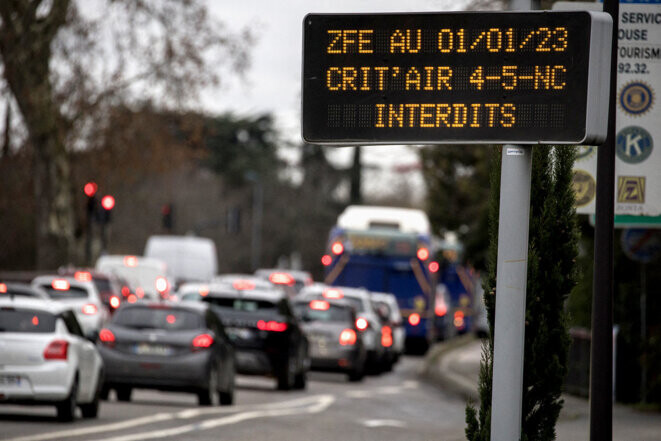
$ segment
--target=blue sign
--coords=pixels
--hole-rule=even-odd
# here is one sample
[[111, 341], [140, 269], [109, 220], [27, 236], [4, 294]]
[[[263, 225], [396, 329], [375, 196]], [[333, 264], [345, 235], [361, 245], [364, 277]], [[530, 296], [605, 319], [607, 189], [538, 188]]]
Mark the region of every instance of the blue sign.
[[650, 262], [656, 258], [661, 250], [661, 235], [658, 230], [642, 229], [624, 229], [621, 235], [621, 243], [623, 251], [628, 258], [642, 263], [646, 263]]
[[622, 109], [628, 113], [635, 116], [642, 115], [650, 109], [654, 100], [654, 95], [652, 89], [647, 84], [640, 82], [631, 82], [624, 87], [621, 92], [619, 102]]
[[616, 152], [618, 157], [623, 161], [627, 163], [634, 164], [640, 163], [647, 159], [651, 154], [653, 149], [653, 142], [652, 137], [646, 130], [641, 127], [635, 126], [628, 126], [618, 132], [616, 140]]

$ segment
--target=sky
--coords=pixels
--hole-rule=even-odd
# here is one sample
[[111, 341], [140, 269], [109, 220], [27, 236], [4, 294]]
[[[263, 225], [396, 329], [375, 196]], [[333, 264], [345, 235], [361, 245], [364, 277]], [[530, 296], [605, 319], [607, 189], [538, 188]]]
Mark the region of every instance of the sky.
[[[302, 55], [302, 20], [307, 13], [376, 12], [439, 12], [465, 9], [468, 0], [336, 0], [246, 0], [242, 1], [208, 0], [209, 11], [233, 30], [248, 28], [257, 38], [251, 52], [251, 66], [243, 82], [232, 80], [224, 87], [210, 92], [203, 97], [203, 106], [210, 111], [231, 111], [244, 115], [266, 112], [272, 112], [285, 139], [301, 142], [300, 127], [301, 71]], [[366, 178], [366, 192], [378, 192], [383, 178], [396, 166], [409, 165], [417, 161], [416, 150], [406, 146], [370, 146], [363, 149], [363, 163], [373, 169]], [[340, 148], [329, 148], [330, 157], [336, 164], [347, 164], [354, 149]], [[422, 182], [418, 172], [410, 176], [411, 184], [416, 189]], [[396, 180], [405, 179], [400, 173]]]

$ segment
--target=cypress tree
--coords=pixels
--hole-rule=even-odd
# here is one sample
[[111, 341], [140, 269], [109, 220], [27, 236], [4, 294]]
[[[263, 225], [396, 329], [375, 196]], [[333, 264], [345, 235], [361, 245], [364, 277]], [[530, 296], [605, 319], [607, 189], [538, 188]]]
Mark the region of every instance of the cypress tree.
[[[574, 206], [574, 194], [571, 182], [574, 157], [574, 147], [565, 146], [552, 149], [548, 147], [535, 147], [533, 151], [526, 314], [521, 441], [543, 441], [555, 439], [555, 425], [562, 407], [561, 390], [567, 370], [567, 355], [570, 342], [567, 326], [565, 302], [577, 279], [575, 260], [578, 252], [578, 231]], [[488, 274], [483, 283], [491, 337], [484, 342], [478, 390], [480, 403], [479, 411], [470, 402], [466, 409], [466, 436], [469, 441], [486, 441], [490, 438], [491, 395], [493, 352], [493, 332], [495, 300], [500, 170], [500, 160], [493, 161], [490, 214], [490, 244], [488, 258]]]

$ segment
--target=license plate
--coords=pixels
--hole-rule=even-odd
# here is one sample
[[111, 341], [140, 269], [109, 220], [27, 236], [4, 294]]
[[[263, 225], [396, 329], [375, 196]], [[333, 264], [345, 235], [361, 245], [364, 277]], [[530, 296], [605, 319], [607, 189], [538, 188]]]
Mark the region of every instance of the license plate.
[[138, 344], [133, 347], [133, 352], [138, 355], [146, 355], [167, 356], [172, 354], [172, 348], [168, 346], [162, 345], [155, 345], [143, 343], [142, 344]]
[[240, 339], [245, 340], [251, 339], [253, 337], [253, 333], [251, 330], [243, 328], [233, 328], [229, 327], [231, 328], [226, 328], [226, 332], [232, 340]]
[[0, 375], [0, 386], [15, 387], [19, 387], [21, 384], [21, 379], [20, 375]]

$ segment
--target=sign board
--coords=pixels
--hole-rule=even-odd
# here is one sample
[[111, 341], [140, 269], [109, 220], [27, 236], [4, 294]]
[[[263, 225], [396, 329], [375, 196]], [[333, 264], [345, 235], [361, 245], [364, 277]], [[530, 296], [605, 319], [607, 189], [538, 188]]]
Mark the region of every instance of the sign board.
[[474, 143], [557, 144], [600, 143], [606, 134], [610, 52], [609, 45], [612, 29], [610, 15], [598, 12], [478, 12], [399, 14], [309, 14], [304, 20], [302, 123], [303, 139], [312, 143], [345, 145], [423, 143]]
[[658, 230], [640, 229], [623, 229], [621, 236], [621, 244], [623, 251], [628, 258], [643, 263], [648, 263], [655, 260], [661, 250], [661, 234]]
[[[658, 102], [657, 94], [661, 89], [661, 3], [657, 0], [641, 2], [621, 2], [619, 19], [616, 112], [616, 151], [615, 202], [616, 226], [649, 226], [660, 227], [661, 205], [661, 135], [661, 107]], [[577, 191], [577, 213], [595, 214], [594, 200], [596, 184], [596, 146], [581, 146], [578, 152], [575, 170], [574, 184]], [[640, 218], [633, 222], [634, 217]]]

